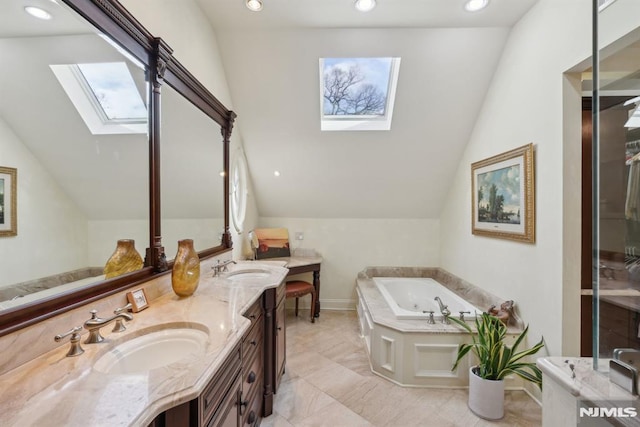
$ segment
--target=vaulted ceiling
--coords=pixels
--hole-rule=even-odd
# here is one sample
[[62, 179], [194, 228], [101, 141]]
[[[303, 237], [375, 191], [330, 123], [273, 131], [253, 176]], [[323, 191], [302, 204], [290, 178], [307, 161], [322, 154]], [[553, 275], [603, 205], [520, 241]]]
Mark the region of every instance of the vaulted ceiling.
[[[373, 11], [362, 13], [353, 9], [353, 0], [264, 0], [264, 9], [258, 13], [249, 11], [242, 0], [196, 0], [210, 20], [216, 32], [239, 129], [247, 156], [260, 216], [328, 218], [438, 218], [449, 187], [449, 182], [459, 164], [459, 157], [467, 142], [511, 28], [532, 6], [536, 0], [492, 0], [486, 9], [473, 15], [463, 10], [464, 0], [380, 0]], [[319, 57], [380, 57], [402, 57], [391, 131], [364, 131], [320, 132]]]

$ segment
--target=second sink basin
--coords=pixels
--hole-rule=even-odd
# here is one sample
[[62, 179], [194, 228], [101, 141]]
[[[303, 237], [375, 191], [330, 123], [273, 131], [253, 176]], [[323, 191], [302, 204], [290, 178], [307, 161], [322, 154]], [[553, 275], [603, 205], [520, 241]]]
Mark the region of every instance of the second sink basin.
[[243, 270], [239, 270], [230, 272], [226, 277], [226, 278], [233, 281], [235, 280], [256, 279], [269, 277], [272, 273], [268, 270], [260, 269], [247, 269]]
[[174, 363], [193, 356], [202, 356], [205, 352], [209, 334], [203, 330], [188, 328], [170, 328], [153, 332], [134, 338], [116, 346], [98, 359], [94, 366], [95, 370], [109, 374], [129, 374], [142, 373]]

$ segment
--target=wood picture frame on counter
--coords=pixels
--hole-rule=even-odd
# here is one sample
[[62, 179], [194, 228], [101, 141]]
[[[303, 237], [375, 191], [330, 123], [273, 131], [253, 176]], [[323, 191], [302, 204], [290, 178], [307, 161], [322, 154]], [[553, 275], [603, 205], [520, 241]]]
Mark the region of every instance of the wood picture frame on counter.
[[8, 167], [0, 167], [0, 237], [17, 236], [17, 169]]
[[146, 294], [143, 287], [139, 289], [135, 290], [127, 293], [127, 298], [128, 302], [132, 304], [132, 312], [135, 313], [147, 308], [149, 306]]
[[535, 217], [534, 148], [533, 144], [529, 144], [471, 164], [472, 184], [472, 234], [518, 241], [528, 243], [535, 243]]

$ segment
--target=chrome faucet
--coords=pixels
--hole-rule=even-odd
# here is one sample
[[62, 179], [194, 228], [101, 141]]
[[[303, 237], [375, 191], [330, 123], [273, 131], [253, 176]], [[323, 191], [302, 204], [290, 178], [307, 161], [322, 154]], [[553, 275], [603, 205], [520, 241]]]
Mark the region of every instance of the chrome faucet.
[[90, 310], [91, 318], [84, 323], [84, 328], [89, 331], [89, 335], [85, 342], [86, 344], [93, 343], [98, 343], [104, 341], [104, 337], [101, 336], [100, 332], [100, 328], [115, 321], [119, 319], [124, 319], [128, 321], [134, 320], [131, 314], [124, 312], [119, 313], [109, 318], [101, 318], [97, 316], [97, 310]]
[[443, 304], [441, 300], [437, 295], [434, 299], [434, 300], [438, 302], [439, 306], [442, 316], [442, 323], [445, 324], [450, 324], [449, 317], [451, 315], [451, 311], [448, 308], [448, 306]]
[[228, 271], [228, 265], [231, 264], [237, 264], [237, 262], [233, 260], [227, 260], [221, 263], [219, 259], [216, 265], [212, 266], [212, 269], [214, 272], [213, 276], [215, 277], [217, 276], [222, 272], [224, 272]]

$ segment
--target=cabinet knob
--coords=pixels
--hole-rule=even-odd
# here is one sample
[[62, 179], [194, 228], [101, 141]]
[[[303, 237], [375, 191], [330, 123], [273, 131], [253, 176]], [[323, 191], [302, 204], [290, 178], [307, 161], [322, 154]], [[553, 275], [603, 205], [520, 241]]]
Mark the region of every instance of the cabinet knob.
[[250, 344], [254, 346], [258, 345], [256, 344], [258, 343], [254, 340], [253, 340], [249, 342], [251, 343]]
[[251, 411], [248, 416], [247, 421], [248, 424], [253, 424], [255, 422], [256, 418], [255, 412], [253, 411]]
[[250, 384], [254, 383], [256, 379], [256, 375], [255, 372], [251, 371], [248, 376], [247, 381]]
[[256, 319], [256, 315], [253, 315], [253, 314], [249, 316], [250, 319], [255, 320]]

